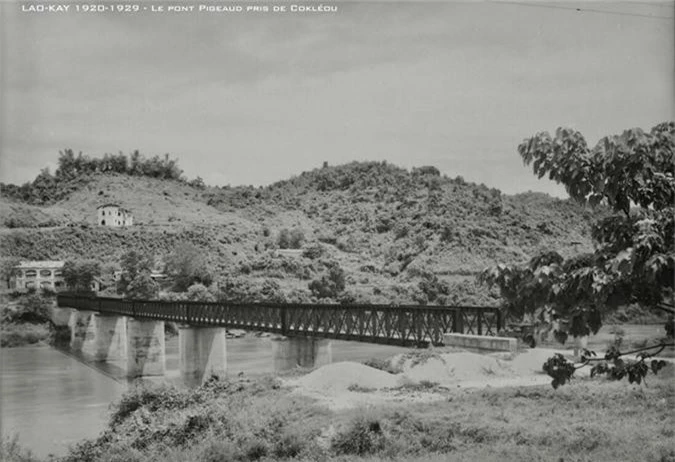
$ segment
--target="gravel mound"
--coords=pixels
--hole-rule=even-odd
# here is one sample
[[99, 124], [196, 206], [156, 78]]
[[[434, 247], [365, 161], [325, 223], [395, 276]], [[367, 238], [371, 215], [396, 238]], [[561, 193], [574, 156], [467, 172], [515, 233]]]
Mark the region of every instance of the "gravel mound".
[[458, 352], [435, 355], [427, 358], [420, 358], [401, 356], [396, 362], [404, 377], [414, 382], [428, 381], [443, 385], [454, 384], [458, 382], [510, 377], [514, 377], [516, 373], [508, 362], [487, 356], [468, 352]]
[[351, 362], [339, 362], [324, 366], [296, 380], [294, 384], [309, 390], [320, 392], [324, 394], [332, 394], [347, 391], [350, 386], [355, 385], [364, 388], [374, 389], [391, 388], [398, 386], [398, 377], [387, 372], [376, 369], [359, 363]]

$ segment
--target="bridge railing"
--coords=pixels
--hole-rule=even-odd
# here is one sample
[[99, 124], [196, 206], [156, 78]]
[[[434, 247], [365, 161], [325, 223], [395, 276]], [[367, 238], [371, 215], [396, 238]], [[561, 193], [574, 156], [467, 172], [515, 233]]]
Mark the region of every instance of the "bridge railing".
[[442, 345], [444, 333], [453, 332], [483, 335], [496, 335], [503, 325], [502, 314], [498, 308], [467, 306], [424, 306], [356, 305], [249, 303], [135, 300], [62, 293], [57, 296], [58, 306], [142, 318], [154, 319], [200, 326], [218, 326], [280, 333], [284, 335], [302, 335], [377, 343]]

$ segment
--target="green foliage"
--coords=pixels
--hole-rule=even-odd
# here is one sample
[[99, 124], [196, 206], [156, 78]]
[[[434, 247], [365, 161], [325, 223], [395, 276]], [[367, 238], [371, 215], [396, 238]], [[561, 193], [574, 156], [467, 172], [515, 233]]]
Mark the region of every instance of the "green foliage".
[[216, 301], [216, 297], [207, 287], [202, 284], [197, 283], [190, 286], [187, 290], [186, 299], [190, 301], [215, 302]]
[[0, 259], [0, 279], [9, 286], [11, 278], [15, 275], [16, 267], [20, 262], [20, 259], [15, 257], [4, 257]]
[[207, 286], [211, 285], [213, 278], [212, 273], [207, 261], [206, 256], [197, 246], [191, 243], [183, 243], [177, 247], [166, 259], [166, 270], [173, 280], [173, 290], [180, 292], [186, 291], [193, 284], [198, 283]]
[[152, 279], [149, 272], [144, 271], [137, 274], [126, 286], [124, 293], [125, 297], [143, 300], [151, 300], [156, 298], [159, 290], [157, 283]]
[[300, 249], [305, 239], [304, 233], [301, 229], [295, 228], [289, 231], [286, 227], [279, 232], [277, 240], [277, 244], [280, 249]]
[[11, 205], [8, 213], [2, 217], [4, 226], [8, 228], [31, 228], [52, 227], [62, 225], [62, 220], [58, 220], [48, 215], [41, 210], [35, 207], [20, 205]]
[[[616, 214], [597, 220], [592, 234], [597, 244], [594, 252], [565, 259], [556, 252], [547, 252], [534, 257], [527, 266], [501, 265], [486, 270], [481, 276], [482, 281], [499, 286], [510, 314], [517, 316], [529, 313], [544, 321], [552, 317], [567, 320], [570, 334], [579, 336], [598, 331], [605, 314], [621, 305], [636, 303], [650, 308], [673, 304], [673, 283], [675, 264], [675, 245], [673, 241], [675, 187], [673, 153], [675, 149], [675, 122], [655, 126], [649, 135], [638, 129], [626, 131], [622, 135], [603, 138], [592, 151], [578, 132], [559, 128], [554, 139], [544, 132], [520, 144], [519, 151], [526, 164], [532, 163], [535, 173], [541, 176], [548, 174], [551, 179], [564, 184], [572, 197], [579, 202], [595, 205], [605, 201]], [[640, 206], [631, 210], [630, 203]]]
[[101, 266], [99, 262], [94, 260], [67, 260], [62, 269], [62, 273], [65, 283], [71, 291], [80, 292], [88, 292], [92, 291], [92, 284], [95, 278], [100, 277], [101, 273]]
[[117, 282], [117, 292], [129, 298], [148, 299], [154, 298], [158, 292], [158, 288], [156, 284], [150, 276], [152, 270], [154, 266], [154, 259], [149, 253], [145, 253], [134, 250], [131, 250], [124, 253], [121, 257], [120, 261], [121, 273], [120, 278]]
[[28, 345], [33, 345], [42, 342], [48, 342], [51, 338], [51, 333], [48, 324], [36, 324], [15, 322], [3, 322], [0, 334], [0, 347], [4, 348], [9, 347], [20, 347]]
[[327, 275], [323, 275], [320, 279], [309, 282], [309, 290], [318, 298], [337, 298], [344, 290], [346, 285], [345, 282], [345, 274], [343, 269], [337, 264], [330, 265]]
[[383, 450], [386, 444], [386, 440], [379, 420], [361, 415], [351, 421], [345, 429], [333, 437], [331, 443], [331, 447], [337, 454], [352, 455], [357, 455], [361, 456], [375, 453]]
[[543, 371], [553, 378], [552, 383], [553, 388], [557, 389], [560, 385], [564, 385], [571, 377], [576, 369], [574, 365], [567, 360], [562, 354], [556, 353], [553, 357], [549, 358], [543, 365]]
[[439, 280], [438, 276], [429, 272], [422, 272], [422, 279], [418, 284], [419, 288], [424, 295], [424, 299], [417, 300], [423, 304], [430, 303], [446, 304], [447, 298], [450, 294], [450, 287], [446, 282]]
[[[611, 346], [602, 358], [598, 358], [594, 351], [584, 350], [581, 356], [581, 365], [576, 365], [558, 353], [547, 360], [543, 367], [544, 372], [553, 378], [551, 383], [554, 389], [570, 381], [575, 371], [579, 368], [593, 363], [590, 373], [591, 377], [604, 374], [609, 380], [621, 380], [627, 376], [629, 383], [642, 384], [650, 371], [655, 375], [668, 364], [663, 360], [653, 359], [648, 365], [646, 361], [660, 353], [667, 346], [675, 346], [675, 343], [666, 344], [662, 343], [658, 345], [644, 347], [627, 353], [620, 352], [618, 346]], [[636, 360], [628, 360], [621, 357], [638, 352]]]
[[303, 254], [302, 252], [303, 257], [314, 260], [323, 257], [326, 253], [326, 249], [319, 243], [315, 243], [310, 245], [309, 245], [303, 249]]
[[19, 300], [15, 310], [12, 311], [4, 310], [3, 317], [3, 321], [10, 322], [43, 323], [51, 320], [51, 312], [50, 310], [53, 305], [53, 298], [51, 297], [42, 295], [36, 292], [22, 296]]
[[[112, 173], [184, 181], [182, 177], [182, 171], [178, 166], [177, 160], [169, 158], [168, 153], [163, 157], [156, 156], [146, 159], [136, 150], [129, 157], [121, 153], [117, 155], [105, 154], [103, 158], [91, 158], [80, 153], [76, 156], [72, 149], [67, 149], [59, 153], [58, 168], [53, 176], [48, 169], [43, 169], [33, 182], [19, 186], [4, 184], [0, 184], [0, 191], [3, 195], [29, 203], [38, 205], [54, 203], [67, 197], [70, 193], [89, 182], [92, 175], [98, 173]], [[194, 185], [200, 187], [199, 182]]]
[[10, 437], [3, 435], [0, 441], [0, 460], [7, 462], [39, 462], [40, 459], [36, 458], [31, 452], [32, 451], [23, 448], [18, 441], [18, 435], [15, 434]]

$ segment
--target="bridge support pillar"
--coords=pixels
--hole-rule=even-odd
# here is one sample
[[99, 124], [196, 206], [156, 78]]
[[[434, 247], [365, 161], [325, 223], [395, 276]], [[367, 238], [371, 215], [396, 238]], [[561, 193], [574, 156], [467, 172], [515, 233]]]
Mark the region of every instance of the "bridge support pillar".
[[83, 352], [92, 356], [95, 361], [118, 361], [127, 359], [127, 318], [122, 316], [95, 314], [90, 323], [90, 328], [94, 333], [94, 337], [93, 341], [87, 341], [83, 347]]
[[275, 373], [293, 369], [297, 367], [310, 368], [319, 367], [328, 364], [332, 362], [332, 342], [327, 339], [321, 339], [309, 337], [280, 337], [272, 339], [274, 366]]
[[129, 318], [127, 322], [127, 376], [131, 378], [147, 376], [162, 376], [165, 372], [165, 344], [164, 321], [142, 320]]
[[95, 314], [93, 311], [82, 311], [73, 309], [68, 323], [70, 330], [70, 348], [74, 353], [79, 353], [90, 348], [94, 341], [95, 337], [95, 332], [92, 326], [92, 320]]
[[190, 387], [198, 386], [213, 375], [224, 378], [227, 370], [226, 341], [226, 328], [221, 328], [184, 326], [179, 328], [179, 363], [181, 378], [184, 384]]

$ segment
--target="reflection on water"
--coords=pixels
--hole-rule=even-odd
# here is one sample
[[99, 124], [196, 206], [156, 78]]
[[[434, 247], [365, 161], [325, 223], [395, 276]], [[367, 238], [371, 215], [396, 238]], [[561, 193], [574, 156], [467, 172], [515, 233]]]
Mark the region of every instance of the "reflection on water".
[[83, 438], [94, 437], [100, 432], [105, 424], [109, 403], [120, 397], [125, 386], [66, 355], [47, 347], [2, 349], [1, 386], [1, 414], [3, 435], [18, 433], [20, 442], [39, 456], [44, 456], [49, 453], [63, 453], [66, 447]]
[[[47, 347], [26, 347], [0, 350], [2, 361], [0, 365], [1, 403], [0, 413], [3, 435], [19, 434], [19, 442], [39, 456], [45, 456], [49, 453], [63, 454], [69, 445], [86, 438], [96, 437], [105, 427], [110, 403], [118, 399], [128, 386], [123, 376], [123, 364], [98, 364], [81, 361], [66, 353]], [[242, 372], [250, 377], [274, 371], [271, 342], [269, 338], [248, 337], [227, 340], [228, 374], [235, 375]], [[406, 350], [400, 347], [340, 341], [333, 341], [333, 361], [362, 361], [374, 357], [383, 358]], [[167, 378], [175, 380], [178, 376], [178, 338], [174, 337], [166, 341], [166, 356]]]

